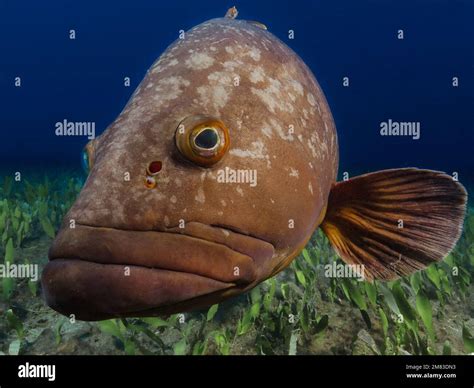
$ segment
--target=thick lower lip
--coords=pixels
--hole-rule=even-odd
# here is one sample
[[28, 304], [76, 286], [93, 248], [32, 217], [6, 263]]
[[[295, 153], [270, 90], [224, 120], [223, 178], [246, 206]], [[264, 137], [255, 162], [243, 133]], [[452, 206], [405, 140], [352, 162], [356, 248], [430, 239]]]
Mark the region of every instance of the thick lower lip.
[[226, 294], [234, 294], [256, 282], [263, 276], [262, 270], [273, 255], [273, 247], [267, 242], [230, 231], [193, 222], [184, 234], [174, 230], [165, 232], [147, 231], [133, 231], [78, 225], [73, 229], [65, 228], [60, 231], [50, 250], [50, 261], [43, 271], [42, 284], [47, 303], [56, 310], [66, 315], [74, 314], [77, 319], [94, 320], [128, 316], [157, 315], [165, 311], [173, 311], [173, 306], [182, 306], [187, 309], [201, 306], [203, 301], [221, 300]]

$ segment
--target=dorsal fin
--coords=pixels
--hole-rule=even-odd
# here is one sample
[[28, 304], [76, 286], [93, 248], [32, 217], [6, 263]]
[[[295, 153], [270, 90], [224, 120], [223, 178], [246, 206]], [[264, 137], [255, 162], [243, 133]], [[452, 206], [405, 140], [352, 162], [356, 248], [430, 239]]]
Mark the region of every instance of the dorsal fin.
[[238, 11], [236, 7], [234, 6], [230, 8], [226, 11], [225, 17], [231, 19], [235, 19], [238, 15]]
[[264, 30], [267, 30], [267, 26], [264, 24], [260, 22], [251, 20], [247, 20], [246, 22], [255, 26]]

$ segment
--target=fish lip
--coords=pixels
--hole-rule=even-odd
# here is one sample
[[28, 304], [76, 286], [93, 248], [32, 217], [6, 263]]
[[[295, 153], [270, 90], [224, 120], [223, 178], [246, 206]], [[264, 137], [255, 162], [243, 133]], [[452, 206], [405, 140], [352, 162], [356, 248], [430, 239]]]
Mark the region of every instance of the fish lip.
[[[252, 283], [258, 278], [264, 277], [268, 274], [275, 251], [273, 245], [264, 240], [219, 226], [207, 225], [199, 222], [191, 221], [186, 224], [186, 229], [171, 227], [164, 230], [132, 230], [91, 225], [76, 223], [74, 229], [62, 228], [54, 240], [49, 252], [49, 259], [77, 259], [105, 264], [109, 263], [113, 264], [132, 265], [195, 274], [219, 281], [240, 284]], [[182, 255], [190, 256], [189, 250], [195, 250], [200, 248], [204, 251], [202, 255], [207, 256], [204, 263], [191, 260], [187, 256], [184, 261], [175, 251], [181, 251]], [[149, 245], [149, 249], [143, 250], [129, 249], [140, 245], [144, 246]], [[194, 263], [194, 268], [187, 265]], [[122, 252], [117, 246], [123, 247]], [[167, 260], [168, 255], [174, 256]], [[188, 245], [188, 250], [182, 248]], [[124, 256], [123, 251], [127, 252]]]
[[[195, 274], [219, 281], [240, 284], [248, 284], [267, 275], [269, 266], [275, 252], [273, 245], [264, 240], [220, 226], [209, 225], [193, 221], [186, 223], [186, 229], [175, 228], [171, 227], [164, 230], [133, 230], [76, 223], [74, 229], [62, 228], [53, 242], [48, 255], [50, 260], [63, 259], [76, 259], [105, 264], [109, 263], [126, 265], [132, 265]], [[170, 250], [184, 251], [182, 255], [190, 255], [189, 250], [183, 249], [182, 245], [190, 245], [189, 249], [202, 248], [201, 257], [197, 253], [199, 263], [195, 263], [195, 268], [186, 268], [190, 259], [183, 260], [177, 256], [170, 260], [166, 259]], [[149, 243], [149, 251], [135, 252], [132, 248], [140, 245], [145, 246]], [[121, 246], [129, 258], [122, 259], [124, 255], [115, 245]], [[203, 268], [203, 259], [207, 261], [207, 268], [210, 272]], [[226, 238], [220, 233], [226, 232]], [[221, 256], [216, 259], [216, 254]], [[234, 273], [236, 268], [238, 273]]]
[[[42, 282], [46, 302], [54, 309], [68, 316], [73, 311], [77, 319], [96, 320], [115, 317], [160, 315], [191, 310], [209, 305], [205, 301], [215, 303], [225, 298], [224, 294], [229, 296], [238, 294], [260, 282], [264, 274], [258, 266], [273, 256], [273, 246], [264, 241], [227, 230], [230, 237], [227, 241], [221, 228], [193, 222], [186, 233], [179, 233], [171, 229], [164, 231], [136, 231], [76, 224], [74, 229], [64, 228], [60, 230], [49, 251], [50, 261], [43, 271]], [[128, 285], [123, 279], [123, 273], [126, 266], [141, 274], [142, 280], [130, 293], [136, 293], [137, 305], [130, 302], [125, 309], [119, 298], [129, 299], [133, 296], [124, 293]], [[170, 260], [168, 250], [174, 250], [189, 255], [191, 267], [180, 265], [187, 260]], [[154, 282], [155, 286], [163, 288], [165, 295], [175, 295], [167, 299], [149, 289], [148, 284]], [[157, 254], [158, 259], [142, 248], [141, 244], [150, 244], [154, 253], [161, 243], [165, 244]], [[157, 299], [155, 303], [147, 298], [147, 303], [140, 299], [145, 292]], [[241, 270], [238, 277], [230, 272], [236, 262]], [[246, 246], [238, 251], [232, 248], [243, 242]], [[212, 233], [211, 239], [200, 238], [203, 233]], [[253, 254], [254, 258], [246, 255], [242, 251]], [[110, 278], [115, 278], [117, 283], [110, 283]], [[195, 292], [189, 291], [196, 283]], [[86, 270], [93, 274], [89, 279]], [[95, 305], [91, 305], [90, 298], [94, 299]], [[162, 279], [163, 283], [157, 283], [156, 279]], [[224, 238], [228, 245], [221, 243]], [[179, 290], [183, 285], [184, 291]], [[143, 258], [141, 253], [148, 257]]]
[[[75, 319], [93, 321], [122, 317], [133, 317], [159, 315], [167, 314], [177, 310], [172, 306], [179, 306], [193, 300], [198, 301], [231, 289], [239, 290], [237, 284], [220, 282], [213, 279], [194, 274], [152, 268], [132, 266], [130, 278], [122, 276], [123, 266], [116, 264], [102, 264], [91, 261], [72, 259], [58, 259], [49, 262], [43, 270], [41, 281], [44, 299], [49, 306], [64, 315], [69, 316], [74, 315]], [[191, 286], [184, 285], [185, 290], [172, 286], [177, 277], [181, 284], [186, 283]], [[171, 285], [167, 282], [166, 278], [171, 279]]]

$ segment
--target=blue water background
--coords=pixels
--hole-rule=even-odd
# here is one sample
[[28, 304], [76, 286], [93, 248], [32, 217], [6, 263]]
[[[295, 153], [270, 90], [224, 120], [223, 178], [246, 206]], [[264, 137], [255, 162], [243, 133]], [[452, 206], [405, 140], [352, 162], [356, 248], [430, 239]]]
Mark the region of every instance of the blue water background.
[[[0, 168], [7, 172], [25, 168], [38, 171], [49, 168], [79, 167], [81, 150], [88, 140], [84, 138], [54, 136], [54, 124], [64, 119], [75, 121], [95, 121], [99, 135], [120, 112], [152, 63], [177, 36], [179, 29], [186, 30], [208, 19], [223, 16], [228, 8], [235, 4], [240, 11], [239, 18], [260, 21], [297, 52], [314, 72], [327, 97], [338, 129], [340, 148], [340, 171], [349, 171], [353, 174], [386, 168], [414, 166], [459, 173], [459, 179], [469, 187], [474, 181], [474, 22], [474, 1], [432, 0], [290, 1], [174, 1], [168, 2], [145, 0], [122, 1], [59, 0], [35, 1], [0, 0]], [[379, 136], [379, 124], [389, 118], [399, 121], [421, 121], [421, 139]], [[22, 88], [16, 88], [13, 81], [16, 76], [22, 77]], [[350, 76], [350, 88], [342, 87], [343, 76]], [[122, 79], [127, 76], [131, 78], [131, 87], [124, 87]], [[76, 40], [69, 40], [69, 29], [76, 29]], [[404, 29], [405, 40], [397, 40], [398, 29]], [[295, 40], [288, 40], [288, 29], [295, 30]], [[459, 87], [454, 88], [451, 83], [454, 76], [459, 77]]]

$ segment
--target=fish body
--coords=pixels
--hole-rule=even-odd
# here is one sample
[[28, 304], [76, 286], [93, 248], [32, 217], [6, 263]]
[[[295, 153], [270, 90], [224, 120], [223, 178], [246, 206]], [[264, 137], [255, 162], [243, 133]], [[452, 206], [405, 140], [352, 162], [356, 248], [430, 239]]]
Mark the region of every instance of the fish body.
[[[321, 225], [341, 257], [347, 262], [367, 265], [369, 278], [392, 279], [441, 259], [459, 237], [465, 203], [464, 188], [442, 174], [426, 170], [404, 169], [372, 174], [337, 184], [338, 146], [335, 124], [323, 93], [311, 71], [297, 54], [259, 23], [235, 19], [235, 9], [225, 17], [210, 20], [195, 27], [171, 45], [151, 67], [122, 112], [104, 133], [86, 146], [86, 160], [92, 168], [83, 189], [67, 215], [50, 251], [50, 260], [43, 273], [42, 284], [47, 303], [61, 313], [90, 321], [115, 317], [161, 315], [204, 307], [244, 292], [287, 267], [306, 244], [316, 228]], [[431, 218], [424, 224], [426, 237], [404, 248], [410, 238], [395, 229], [401, 207], [411, 209], [409, 227], [416, 228], [420, 202], [411, 206], [413, 186], [423, 195], [430, 186], [440, 184], [447, 190], [428, 200], [437, 218], [450, 210], [451, 231], [444, 244], [425, 228], [434, 228]], [[390, 209], [382, 210], [382, 220], [375, 215], [380, 200]], [[421, 262], [413, 255], [428, 249]], [[255, 177], [255, 185], [246, 180], [249, 176]]]

